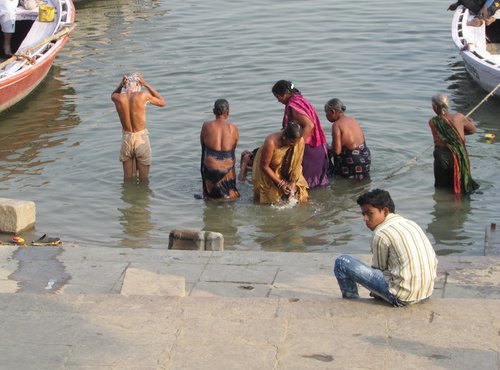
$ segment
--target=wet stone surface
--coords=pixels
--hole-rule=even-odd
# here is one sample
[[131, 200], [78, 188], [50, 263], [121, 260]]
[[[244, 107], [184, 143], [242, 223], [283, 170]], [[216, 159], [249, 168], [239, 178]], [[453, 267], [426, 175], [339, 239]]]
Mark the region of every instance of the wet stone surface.
[[20, 247], [13, 253], [13, 259], [18, 260], [18, 269], [9, 276], [9, 279], [19, 282], [19, 287], [18, 292], [35, 293], [40, 294], [49, 293], [54, 293], [62, 287], [67, 282], [72, 278], [65, 270], [65, 266], [56, 258], [64, 251], [58, 247], [42, 247], [32, 248]]

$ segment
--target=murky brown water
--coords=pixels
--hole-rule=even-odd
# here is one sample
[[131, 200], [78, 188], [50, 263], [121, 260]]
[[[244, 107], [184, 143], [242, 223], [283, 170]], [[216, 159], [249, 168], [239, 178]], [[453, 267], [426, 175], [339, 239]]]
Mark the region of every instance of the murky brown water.
[[[77, 4], [77, 26], [43, 85], [26, 101], [0, 117], [0, 197], [34, 200], [37, 204], [37, 226], [26, 238], [45, 233], [82, 246], [165, 248], [170, 230], [177, 228], [205, 229], [224, 233], [226, 249], [253, 250], [367, 252], [370, 232], [363, 224], [355, 200], [361, 192], [374, 187], [384, 187], [393, 194], [398, 212], [417, 221], [428, 233], [440, 252], [483, 253], [485, 225], [497, 221], [500, 143], [489, 144], [480, 139], [480, 133], [499, 132], [500, 100], [492, 98], [474, 113], [480, 132], [468, 140], [474, 179], [481, 183], [481, 191], [457, 205], [447, 193], [435, 192], [433, 185], [431, 135], [426, 121], [433, 115], [429, 98], [439, 90], [449, 93], [454, 109], [467, 113], [486, 95], [468, 78], [450, 38], [451, 13], [446, 11], [447, 5], [428, 0], [423, 3], [393, 2], [377, 7], [367, 0], [351, 3], [337, 3], [325, 0], [303, 2], [231, 1], [88, 0]], [[280, 128], [283, 106], [275, 101], [270, 90], [275, 81], [290, 78], [317, 108], [328, 136], [331, 125], [323, 118], [322, 105], [332, 97], [341, 98], [363, 126], [373, 158], [372, 180], [360, 184], [338, 181], [328, 188], [312, 191], [310, 204], [290, 209], [279, 209], [252, 204], [250, 185], [241, 185], [242, 198], [233, 204], [214, 204], [195, 199], [193, 195], [201, 192], [199, 132], [202, 122], [210, 117], [214, 99], [226, 97], [231, 105], [231, 118], [241, 129], [237, 153], [260, 145], [266, 135]], [[110, 96], [123, 73], [138, 70], [167, 98], [167, 108], [148, 107], [148, 121], [154, 156], [149, 187], [125, 186], [122, 181], [122, 169], [118, 159], [121, 131]], [[416, 156], [415, 164], [404, 166]]]

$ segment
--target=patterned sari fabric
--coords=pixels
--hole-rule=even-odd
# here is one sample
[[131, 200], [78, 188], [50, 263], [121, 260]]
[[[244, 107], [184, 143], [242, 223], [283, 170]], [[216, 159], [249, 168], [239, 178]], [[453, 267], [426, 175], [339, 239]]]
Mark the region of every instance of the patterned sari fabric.
[[[304, 154], [304, 142], [302, 139], [298, 144], [292, 147], [283, 147], [279, 148], [274, 151], [270, 166], [279, 179], [282, 179], [288, 182], [295, 182], [296, 186], [296, 190], [294, 197], [300, 202], [305, 202], [308, 198], [308, 185], [302, 173], [302, 158]], [[257, 152], [254, 159], [254, 164], [252, 171], [254, 190], [254, 197], [255, 201], [264, 204], [273, 204], [282, 201], [289, 200], [283, 194], [281, 190], [274, 183], [261, 169], [259, 165], [261, 159], [262, 147]]]
[[366, 144], [361, 144], [358, 148], [351, 150], [344, 148], [342, 151], [341, 155], [334, 157], [334, 174], [345, 178], [354, 179], [360, 181], [367, 177], [369, 174], [371, 163], [371, 156], [370, 151]]
[[203, 194], [205, 198], [221, 200], [232, 200], [236, 199], [240, 196], [236, 187], [235, 154], [234, 150], [230, 151], [216, 151], [203, 146], [202, 147], [201, 172], [203, 187]]
[[429, 121], [429, 125], [432, 131], [434, 137], [444, 144], [444, 148], [436, 146], [434, 152], [434, 164], [435, 186], [442, 186], [451, 187], [457, 196], [469, 194], [476, 190], [479, 186], [471, 177], [469, 157], [464, 140], [449, 121], [444, 118], [439, 116], [435, 116]]
[[283, 129], [288, 124], [291, 114], [291, 109], [302, 115], [307, 116], [312, 122], [314, 127], [310, 135], [305, 142], [306, 146], [302, 165], [305, 178], [310, 189], [317, 186], [325, 186], [329, 184], [328, 175], [328, 150], [326, 142], [326, 137], [316, 111], [312, 105], [299, 93], [295, 93], [290, 98], [285, 107], [285, 111], [282, 124]]

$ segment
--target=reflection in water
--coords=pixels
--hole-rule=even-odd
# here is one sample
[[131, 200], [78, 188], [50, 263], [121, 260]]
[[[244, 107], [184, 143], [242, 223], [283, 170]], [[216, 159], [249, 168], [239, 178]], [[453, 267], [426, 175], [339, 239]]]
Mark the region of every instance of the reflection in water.
[[154, 226], [151, 220], [150, 199], [152, 192], [149, 185], [143, 183], [129, 182], [122, 183], [122, 194], [121, 198], [127, 207], [118, 208], [122, 215], [119, 219], [120, 225], [122, 225], [124, 233], [122, 243], [124, 247], [141, 248], [146, 248], [150, 247], [150, 233]]
[[31, 176], [40, 174], [47, 163], [56, 161], [58, 157], [41, 158], [41, 153], [43, 149], [59, 146], [66, 142], [67, 138], [62, 132], [72, 129], [80, 123], [79, 118], [74, 114], [75, 108], [74, 104], [65, 102], [64, 95], [74, 95], [74, 90], [60, 80], [61, 70], [58, 66], [53, 66], [46, 78], [33, 93], [10, 109], [0, 114], [0, 182], [8, 180], [17, 175], [22, 174]]
[[259, 235], [256, 240], [262, 249], [272, 251], [284, 251], [307, 252], [331, 250], [336, 251], [343, 246], [350, 244], [354, 238], [352, 224], [362, 224], [356, 201], [357, 197], [364, 192], [370, 190], [371, 180], [367, 178], [360, 182], [339, 178], [334, 178], [333, 185], [323, 188], [319, 188], [310, 193], [309, 203], [290, 208], [276, 209], [269, 213], [269, 206], [260, 206], [261, 213], [254, 216]]
[[235, 203], [229, 202], [205, 201], [203, 212], [203, 216], [204, 226], [202, 230], [216, 232], [223, 234], [224, 240], [224, 247], [227, 249], [235, 249], [232, 247], [240, 244], [241, 240], [238, 230], [234, 223]]
[[433, 213], [432, 211], [433, 219], [427, 228], [427, 232], [433, 235], [435, 242], [435, 248], [438, 255], [444, 255], [452, 253], [460, 253], [466, 251], [462, 249], [458, 249], [460, 245], [463, 247], [467, 245], [468, 236], [463, 234], [463, 225], [466, 220], [471, 208], [469, 197], [457, 198], [450, 192], [445, 189], [441, 189], [437, 188], [433, 196], [435, 203]]
[[290, 208], [272, 208], [268, 205], [257, 205], [261, 213], [254, 219], [255, 225], [258, 229], [258, 234], [256, 240], [263, 250], [282, 251], [293, 251], [298, 252], [307, 250], [303, 234], [307, 229], [313, 215], [304, 221], [305, 211], [310, 205], [303, 204]]
[[448, 78], [449, 85], [448, 89], [452, 91], [451, 98], [455, 106], [455, 110], [466, 115], [478, 106], [477, 109], [471, 114], [471, 118], [476, 121], [479, 129], [486, 129], [485, 125], [492, 126], [498, 131], [498, 106], [499, 98], [494, 96], [489, 97], [485, 102], [481, 101], [489, 94], [478, 86], [478, 85], [466, 71], [462, 59], [458, 62], [450, 63], [450, 67], [453, 73]]

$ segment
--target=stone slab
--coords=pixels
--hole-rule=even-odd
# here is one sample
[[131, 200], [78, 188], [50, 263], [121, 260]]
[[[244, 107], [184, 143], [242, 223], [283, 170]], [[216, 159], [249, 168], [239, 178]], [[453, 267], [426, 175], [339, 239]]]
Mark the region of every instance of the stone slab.
[[161, 274], [144, 269], [129, 267], [126, 271], [121, 290], [121, 294], [126, 296], [133, 295], [146, 295], [175, 296], [184, 297], [186, 293], [185, 284], [185, 278], [168, 274]]
[[9, 334], [0, 338], [0, 353], [3, 368], [20, 368], [65, 369], [97, 368], [116, 369], [330, 369], [358, 368], [369, 369], [497, 369], [500, 344], [499, 325], [500, 300], [470, 299], [441, 299], [403, 308], [393, 308], [368, 299], [292, 300], [281, 298], [261, 298], [126, 296], [115, 294], [90, 296], [73, 295], [0, 294], [0, 331]]
[[5, 198], [0, 198], [0, 231], [2, 232], [15, 234], [28, 229], [34, 226], [36, 221], [36, 207], [35, 202], [23, 200], [17, 200]]

